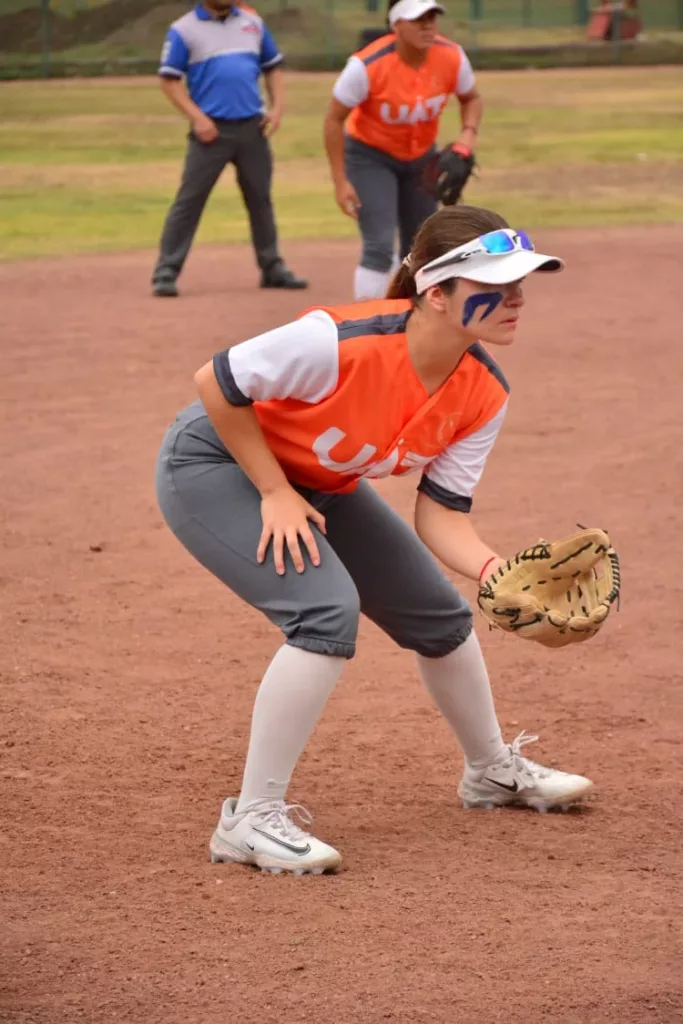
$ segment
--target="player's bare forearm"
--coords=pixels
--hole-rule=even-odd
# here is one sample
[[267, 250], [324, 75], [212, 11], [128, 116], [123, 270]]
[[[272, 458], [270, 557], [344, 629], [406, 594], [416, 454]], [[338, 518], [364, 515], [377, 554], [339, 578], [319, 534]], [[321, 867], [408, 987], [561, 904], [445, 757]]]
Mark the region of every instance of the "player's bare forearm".
[[503, 560], [487, 545], [480, 539], [468, 514], [449, 509], [434, 501], [421, 491], [417, 497], [415, 512], [415, 526], [419, 537], [439, 560], [450, 569], [471, 580], [478, 581], [481, 571], [490, 559], [496, 559], [487, 566], [486, 575], [494, 571], [497, 564]]
[[162, 91], [172, 104], [191, 121], [195, 120], [202, 117], [203, 113], [199, 107], [193, 102], [188, 93], [185, 85], [182, 79], [176, 78], [161, 78], [160, 81]]
[[266, 92], [268, 97], [269, 107], [270, 111], [276, 111], [281, 117], [284, 110], [285, 96], [285, 82], [283, 72], [281, 68], [275, 68], [264, 73], [264, 79]]
[[483, 115], [483, 100], [478, 91], [474, 90], [466, 95], [459, 98], [461, 118], [461, 131], [457, 141], [471, 150], [475, 149]]
[[233, 407], [227, 402], [217, 381], [212, 362], [208, 362], [196, 373], [194, 379], [198, 393], [213, 427], [223, 443], [263, 497], [290, 486], [282, 468], [269, 447], [252, 406]]
[[324, 144], [333, 181], [336, 186], [344, 182], [346, 178], [344, 146], [344, 123], [351, 110], [332, 98], [324, 121], [323, 132]]

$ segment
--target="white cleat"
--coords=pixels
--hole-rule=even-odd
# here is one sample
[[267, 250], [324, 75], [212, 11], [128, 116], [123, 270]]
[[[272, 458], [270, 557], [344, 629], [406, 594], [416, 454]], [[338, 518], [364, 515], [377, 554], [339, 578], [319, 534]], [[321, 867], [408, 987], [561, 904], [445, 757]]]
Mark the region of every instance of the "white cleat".
[[593, 783], [586, 777], [570, 774], [540, 765], [522, 756], [520, 751], [523, 745], [535, 741], [539, 738], [522, 732], [509, 746], [509, 757], [491, 764], [483, 770], [474, 770], [467, 767], [458, 788], [458, 792], [465, 808], [492, 808], [512, 805], [532, 807], [542, 814], [555, 807], [567, 812], [571, 805], [581, 800], [593, 788]]
[[301, 805], [288, 805], [283, 802], [264, 799], [251, 804], [242, 812], [236, 813], [237, 799], [227, 799], [223, 806], [220, 820], [210, 842], [210, 858], [212, 863], [229, 862], [255, 865], [263, 871], [277, 874], [288, 872], [297, 876], [335, 871], [341, 863], [341, 856], [335, 849], [310, 835], [292, 821], [292, 811], [306, 826], [312, 822], [312, 816]]

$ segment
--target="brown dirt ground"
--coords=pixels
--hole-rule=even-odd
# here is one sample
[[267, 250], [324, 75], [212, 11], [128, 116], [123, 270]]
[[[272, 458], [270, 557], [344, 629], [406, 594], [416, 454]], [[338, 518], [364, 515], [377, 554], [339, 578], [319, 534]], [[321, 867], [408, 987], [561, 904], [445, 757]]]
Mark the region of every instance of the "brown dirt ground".
[[[279, 642], [274, 630], [191, 561], [162, 523], [153, 495], [153, 463], [165, 425], [193, 394], [192, 373], [213, 351], [298, 313], [303, 297], [258, 292], [252, 262], [240, 249], [206, 248], [193, 252], [177, 303], [149, 298], [150, 253], [0, 266], [2, 303], [1, 560], [0, 565], [2, 712], [0, 730], [2, 906], [0, 1020], [17, 1024], [126, 1023], [201, 1024], [208, 1020], [502, 1024], [510, 1021], [630, 1024], [680, 1021], [682, 1011], [680, 729], [683, 705], [680, 657], [683, 469], [681, 447], [680, 257], [683, 227], [548, 232], [538, 240], [570, 261], [564, 277], [529, 284], [527, 318], [517, 345], [501, 359], [514, 387], [511, 413], [479, 491], [475, 514], [482, 534], [504, 551], [587, 522], [609, 527], [624, 560], [624, 604], [599, 637], [579, 649], [549, 652], [479, 628], [493, 675], [501, 719], [510, 737], [523, 727], [542, 734], [535, 757], [593, 776], [597, 793], [583, 812], [544, 816], [518, 811], [464, 812], [456, 798], [460, 754], [417, 680], [410, 655], [395, 649], [375, 628], [364, 624], [359, 656], [348, 668], [299, 767], [291, 795], [316, 811], [315, 831], [342, 848], [346, 868], [338, 877], [293, 879], [207, 863], [207, 844], [222, 798], [238, 788], [256, 681]], [[303, 304], [345, 298], [355, 255], [355, 244], [288, 245], [291, 262], [315, 281]], [[381, 482], [381, 489], [408, 516], [415, 480]]]

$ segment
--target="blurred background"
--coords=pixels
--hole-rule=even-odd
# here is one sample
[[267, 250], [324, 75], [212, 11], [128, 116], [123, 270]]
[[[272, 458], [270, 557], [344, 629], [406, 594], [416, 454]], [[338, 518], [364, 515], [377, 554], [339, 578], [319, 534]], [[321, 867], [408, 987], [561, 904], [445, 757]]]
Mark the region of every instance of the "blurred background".
[[[584, 0], [447, 0], [448, 14], [443, 20], [443, 32], [461, 41], [480, 68], [598, 64], [622, 62], [665, 63], [683, 59], [683, 0], [627, 0], [619, 4], [602, 4]], [[0, 0], [0, 73], [5, 77], [86, 73], [144, 73], [154, 70], [166, 26], [192, 6], [183, 0]], [[256, 0], [254, 6], [266, 19], [293, 67], [306, 70], [336, 69], [368, 34], [379, 33], [384, 24], [386, 2], [378, 0]]]
[[[448, 0], [442, 31], [463, 44], [474, 65], [486, 107], [477, 152], [479, 171], [466, 190], [469, 201], [504, 211], [507, 218], [529, 228], [683, 223], [683, 0], [639, 0], [637, 7], [590, 7], [587, 0]], [[0, 151], [0, 260], [153, 248], [178, 182], [186, 143], [187, 123], [161, 94], [155, 72], [167, 26], [191, 7], [189, 0], [0, 0]], [[276, 163], [274, 194], [282, 239], [355, 238], [356, 223], [338, 213], [322, 143], [322, 123], [338, 69], [368, 35], [384, 32], [385, 0], [336, 0], [254, 0], [287, 57], [286, 118], [273, 141]], [[248, 243], [248, 225], [231, 167], [210, 198], [197, 237], [198, 243]], [[459, 123], [457, 104], [451, 103], [442, 120], [441, 143], [456, 136]]]

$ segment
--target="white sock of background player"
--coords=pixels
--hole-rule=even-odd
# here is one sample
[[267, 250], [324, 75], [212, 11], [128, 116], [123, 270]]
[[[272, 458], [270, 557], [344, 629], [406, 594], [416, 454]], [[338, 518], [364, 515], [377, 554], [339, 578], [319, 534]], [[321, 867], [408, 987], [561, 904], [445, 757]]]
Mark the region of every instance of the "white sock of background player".
[[354, 297], [356, 301], [374, 299], [380, 299], [385, 297], [388, 286], [392, 276], [391, 271], [382, 272], [359, 266], [355, 269], [354, 282]]

